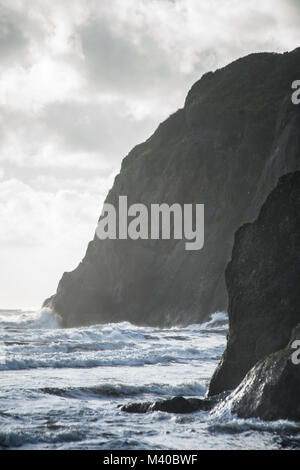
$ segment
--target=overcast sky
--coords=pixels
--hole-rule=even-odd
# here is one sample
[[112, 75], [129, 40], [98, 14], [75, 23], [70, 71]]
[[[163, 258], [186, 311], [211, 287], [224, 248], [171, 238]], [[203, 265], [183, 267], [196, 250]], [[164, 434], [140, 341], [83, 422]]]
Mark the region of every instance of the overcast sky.
[[103, 200], [124, 157], [133, 146], [147, 138], [170, 113], [182, 106], [189, 88], [203, 74], [251, 52], [290, 50], [300, 45], [300, 0], [29, 0], [0, 0], [0, 295], [0, 308], [37, 308], [47, 296], [53, 293], [63, 272], [74, 269], [84, 254], [87, 243], [93, 236]]

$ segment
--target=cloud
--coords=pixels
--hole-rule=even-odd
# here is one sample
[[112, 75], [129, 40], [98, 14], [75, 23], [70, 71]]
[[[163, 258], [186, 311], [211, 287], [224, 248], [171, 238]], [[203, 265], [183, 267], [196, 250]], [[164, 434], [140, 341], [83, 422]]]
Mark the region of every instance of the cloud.
[[108, 100], [110, 101], [96, 102], [91, 101], [83, 102], [67, 101], [63, 103], [55, 102], [44, 108], [42, 119], [50, 131], [61, 138], [67, 151], [78, 152], [101, 152], [103, 159], [120, 161], [120, 156], [128, 152], [135, 144], [144, 139], [147, 134], [154, 130], [155, 122], [147, 116], [141, 119], [137, 119], [132, 113], [132, 110], [122, 100]]
[[[84, 107], [71, 103], [60, 104], [55, 103], [39, 113], [19, 112], [15, 110], [7, 109], [0, 110], [0, 123], [2, 124], [0, 134], [0, 160], [5, 167], [19, 173], [21, 168], [26, 175], [28, 169], [33, 168], [43, 170], [56, 169], [58, 176], [60, 171], [68, 170], [76, 176], [79, 170], [88, 172], [96, 170], [100, 173], [108, 174], [115, 165], [110, 162], [111, 153], [107, 155], [107, 149], [109, 145], [109, 140], [113, 135], [113, 122], [107, 118], [105, 113], [96, 120], [87, 114]], [[119, 140], [114, 139], [115, 143], [109, 146], [114, 148]], [[102, 144], [105, 138], [107, 147]]]
[[12, 12], [0, 3], [0, 51], [1, 67], [7, 66], [16, 62], [16, 57], [19, 62], [21, 56], [25, 56], [26, 54], [29, 42], [28, 39], [24, 34], [22, 30], [18, 27], [18, 23], [17, 19]]
[[183, 0], [73, 0], [69, 3], [58, 0], [31, 0], [29, 9], [26, 0], [0, 0], [0, 283], [4, 293], [1, 301], [12, 306], [37, 303], [54, 291], [58, 280], [65, 269], [73, 269], [84, 253], [87, 243], [92, 236], [102, 203], [123, 158], [134, 145], [146, 139], [163, 119], [183, 105], [188, 89], [203, 74], [251, 52], [268, 51], [285, 51], [300, 46], [299, 20], [300, 8], [298, 0]]
[[28, 306], [37, 308], [47, 296], [54, 292], [58, 281], [64, 271], [74, 269], [80, 258], [84, 255], [87, 241], [93, 237], [103, 200], [111, 183], [107, 179], [103, 180], [96, 178], [87, 184], [87, 180], [60, 180], [60, 185], [56, 178], [40, 177], [33, 180], [31, 186], [15, 178], [0, 182], [0, 273], [1, 295], [2, 307], [24, 307]]
[[[98, 91], [103, 91], [118, 95], [122, 93], [149, 95], [155, 90], [161, 94], [165, 89], [167, 83], [174, 79], [179, 62], [174, 61], [158, 37], [151, 36], [151, 31], [143, 31], [130, 23], [126, 33], [124, 29], [125, 24], [119, 23], [119, 29], [115, 27], [116, 22], [108, 21], [104, 19], [96, 19], [82, 26], [78, 33], [80, 37], [86, 70]], [[181, 78], [180, 73], [177, 78]]]
[[89, 20], [78, 26], [75, 31], [83, 53], [82, 67], [87, 79], [97, 92], [104, 92], [119, 95], [139, 96], [141, 100], [158, 95], [161, 108], [165, 109], [169, 106], [168, 99], [170, 93], [174, 100], [178, 99], [178, 89], [185, 93], [188, 86], [207, 70], [219, 67], [234, 59], [251, 52], [268, 50], [272, 51], [283, 50], [294, 47], [300, 36], [296, 27], [290, 28], [295, 4], [278, 0], [266, 0], [262, 2], [255, 0], [246, 0], [242, 2], [234, 0], [213, 1], [209, 2], [196, 0], [179, 0], [171, 2], [162, 2], [157, 0], [147, 1], [117, 0], [108, 2], [103, 0], [100, 5], [96, 2], [91, 2], [91, 11]]

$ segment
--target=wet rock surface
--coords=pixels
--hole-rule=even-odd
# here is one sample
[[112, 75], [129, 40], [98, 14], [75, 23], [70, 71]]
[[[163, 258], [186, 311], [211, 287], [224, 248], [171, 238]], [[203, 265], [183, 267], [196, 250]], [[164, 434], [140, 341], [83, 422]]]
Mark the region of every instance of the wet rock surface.
[[[259, 216], [255, 222], [243, 226], [237, 231], [231, 260], [226, 270], [226, 280], [229, 297], [229, 333], [227, 347], [209, 386], [209, 396], [228, 390], [233, 390], [243, 379], [249, 370], [259, 361], [287, 346], [293, 330], [300, 321], [300, 291], [299, 287], [300, 273], [300, 171], [281, 177], [276, 187], [268, 197], [260, 212]], [[272, 359], [266, 359], [265, 366], [260, 366], [259, 375], [263, 376], [261, 367], [265, 367], [266, 373], [270, 370]]]
[[222, 397], [206, 398], [194, 398], [174, 397], [165, 400], [161, 400], [153, 402], [129, 403], [120, 407], [121, 411], [132, 413], [143, 413], [157, 411], [180, 414], [191, 413], [199, 411], [210, 411], [219, 401]]
[[281, 419], [285, 420], [300, 421], [300, 365], [293, 362], [292, 357], [294, 350], [292, 346], [294, 340], [298, 340], [300, 345], [300, 324], [292, 336], [292, 339], [286, 348], [270, 355], [258, 362], [248, 373], [244, 379], [234, 392], [223, 402], [219, 405], [220, 411], [227, 407], [241, 418], [259, 418], [268, 421]]

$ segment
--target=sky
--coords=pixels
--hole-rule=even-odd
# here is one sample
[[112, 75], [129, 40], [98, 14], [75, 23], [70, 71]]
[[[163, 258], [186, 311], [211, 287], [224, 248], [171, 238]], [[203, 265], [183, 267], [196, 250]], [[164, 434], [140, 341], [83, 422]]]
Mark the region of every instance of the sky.
[[284, 52], [300, 46], [300, 0], [137, 0], [0, 0], [0, 308], [39, 308], [44, 299], [54, 293], [63, 272], [73, 270], [83, 257], [89, 240], [93, 238], [103, 202], [123, 159], [132, 147], [149, 137], [158, 124], [183, 105], [185, 97], [192, 84], [206, 72], [220, 67], [248, 53], [264, 51]]

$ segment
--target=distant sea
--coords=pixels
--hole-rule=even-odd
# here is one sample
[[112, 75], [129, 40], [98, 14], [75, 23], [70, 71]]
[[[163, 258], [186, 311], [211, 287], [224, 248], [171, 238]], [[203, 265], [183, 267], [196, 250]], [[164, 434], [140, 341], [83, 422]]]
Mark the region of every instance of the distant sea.
[[128, 414], [120, 411], [118, 405], [133, 401], [152, 401], [173, 396], [204, 397], [209, 381], [226, 345], [227, 318], [225, 313], [215, 313], [208, 323], [181, 328], [163, 329], [134, 326], [128, 323], [98, 325], [87, 327], [62, 329], [50, 310], [46, 309], [37, 312], [0, 310], [0, 449], [7, 449], [183, 449], [267, 449], [294, 448], [300, 446], [300, 432], [296, 424], [284, 421], [268, 423], [257, 420], [239, 420], [227, 410], [224, 414], [201, 412], [188, 415], [174, 415], [161, 412], [142, 414]]

